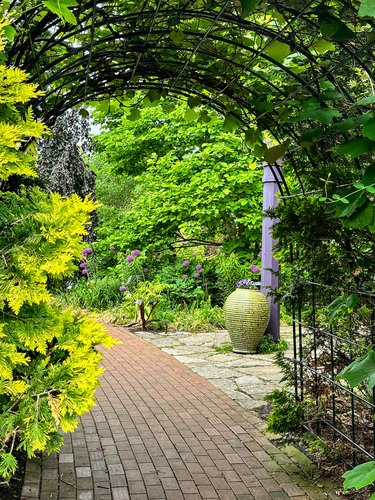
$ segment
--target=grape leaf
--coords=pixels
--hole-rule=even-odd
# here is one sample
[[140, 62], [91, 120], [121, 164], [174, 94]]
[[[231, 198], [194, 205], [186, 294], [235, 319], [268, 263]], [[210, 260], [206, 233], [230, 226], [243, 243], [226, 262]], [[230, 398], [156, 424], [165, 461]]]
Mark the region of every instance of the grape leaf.
[[355, 468], [344, 473], [342, 477], [345, 479], [343, 486], [345, 491], [352, 488], [358, 490], [373, 483], [375, 480], [375, 461], [370, 461], [359, 465], [355, 467]]
[[263, 52], [271, 58], [278, 62], [282, 62], [290, 53], [290, 49], [289, 45], [285, 44], [276, 40], [271, 43]]
[[327, 40], [324, 39], [320, 39], [312, 44], [309, 49], [313, 49], [316, 53], [321, 54], [322, 54], [328, 51], [333, 51], [336, 49], [335, 45]]
[[[349, 386], [353, 388], [357, 386], [361, 383], [369, 379], [372, 379], [375, 374], [375, 351], [371, 349], [367, 354], [355, 360], [341, 371], [336, 378], [345, 380], [348, 382]], [[373, 379], [369, 386], [370, 390], [374, 386], [375, 382]]]
[[365, 203], [367, 199], [366, 194], [363, 190], [359, 192], [350, 194], [346, 198], [349, 203], [344, 203], [340, 201], [336, 202], [335, 205], [336, 215], [339, 217], [349, 217], [360, 207]]
[[353, 106], [360, 106], [364, 105], [371, 104], [375, 103], [375, 94], [374, 96], [370, 96], [359, 99], [356, 103], [353, 104]]
[[310, 109], [303, 112], [301, 116], [302, 119], [311, 119], [322, 122], [322, 123], [327, 124], [331, 123], [334, 117], [340, 117], [342, 116], [341, 112], [336, 109], [330, 108], [320, 108], [316, 109]]
[[361, 17], [370, 17], [375, 18], [375, 7], [374, 0], [361, 0], [359, 9], [358, 14]]
[[371, 113], [366, 113], [355, 117], [346, 119], [341, 121], [334, 124], [330, 127], [334, 130], [339, 130], [344, 132], [355, 128], [366, 123], [371, 119], [372, 115]]
[[288, 148], [291, 142], [292, 141], [288, 140], [283, 143], [284, 144], [277, 145], [267, 149], [264, 154], [264, 160], [270, 164], [274, 163], [284, 155]]
[[346, 227], [355, 228], [363, 228], [368, 227], [372, 225], [374, 221], [374, 209], [371, 202], [368, 200], [364, 205], [354, 212], [354, 214], [348, 219], [344, 219], [345, 222], [343, 222]]
[[343, 41], [352, 39], [356, 36], [354, 32], [345, 24], [338, 18], [329, 13], [325, 8], [324, 11], [320, 13], [319, 18], [319, 25], [321, 33], [325, 36], [335, 41]]
[[179, 45], [180, 45], [184, 38], [184, 32], [182, 31], [171, 31], [169, 35], [174, 44]]
[[348, 155], [352, 158], [356, 158], [367, 152], [372, 151], [374, 144], [370, 139], [353, 139], [346, 142], [338, 146], [335, 150], [336, 154]]
[[365, 186], [369, 186], [375, 183], [375, 162], [368, 167], [367, 168], [364, 174], [363, 179], [363, 183]]
[[190, 108], [187, 108], [185, 112], [184, 117], [185, 121], [190, 122], [198, 119], [199, 117], [199, 113]]
[[74, 7], [79, 4], [75, 0], [43, 0], [43, 5], [48, 9], [54, 13], [63, 20], [71, 24], [76, 25], [77, 21], [73, 13], [69, 9], [69, 7]]
[[240, 121], [236, 116], [231, 113], [230, 113], [226, 115], [223, 125], [223, 129], [226, 131], [230, 132], [234, 132], [236, 130], [241, 126], [241, 122]]
[[241, 6], [241, 10], [243, 17], [245, 17], [249, 15], [257, 6], [260, 2], [260, 0], [240, 0]]
[[200, 96], [190, 96], [187, 102], [189, 107], [192, 108], [193, 108], [200, 105], [202, 102], [202, 100]]
[[310, 146], [313, 142], [318, 141], [323, 135], [324, 131], [322, 127], [316, 127], [308, 130], [301, 135], [299, 141], [302, 145], [306, 147]]
[[6, 25], [3, 29], [4, 31], [4, 35], [7, 40], [11, 42], [13, 41], [17, 33], [15, 29], [10, 25]]
[[132, 108], [130, 113], [127, 117], [128, 120], [131, 121], [136, 121], [141, 118], [141, 114], [140, 111], [136, 108]]

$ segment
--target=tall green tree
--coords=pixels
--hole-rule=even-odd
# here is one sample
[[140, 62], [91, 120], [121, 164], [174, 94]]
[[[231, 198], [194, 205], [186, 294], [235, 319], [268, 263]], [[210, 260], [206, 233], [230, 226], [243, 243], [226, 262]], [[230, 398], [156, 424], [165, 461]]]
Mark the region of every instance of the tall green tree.
[[106, 124], [110, 128], [95, 139], [98, 151], [93, 163], [97, 171], [98, 179], [109, 174], [123, 178], [134, 178], [136, 187], [129, 199], [130, 206], [122, 210], [115, 223], [104, 218], [98, 231], [100, 237], [120, 247], [140, 247], [156, 250], [177, 246], [204, 243], [224, 246], [227, 251], [237, 250], [246, 253], [251, 248], [258, 248], [261, 232], [262, 206], [262, 187], [261, 180], [262, 170], [245, 148], [239, 136], [223, 130], [223, 120], [215, 116], [207, 121], [189, 121], [184, 105], [177, 105], [171, 112], [171, 102], [143, 109], [137, 121], [130, 121], [126, 116], [116, 117]]

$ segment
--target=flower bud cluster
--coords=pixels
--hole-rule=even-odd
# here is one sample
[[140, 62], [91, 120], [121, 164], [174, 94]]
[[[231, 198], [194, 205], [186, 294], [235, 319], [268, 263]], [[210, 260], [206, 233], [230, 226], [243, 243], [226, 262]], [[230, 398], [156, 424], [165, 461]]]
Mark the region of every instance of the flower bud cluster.
[[[141, 255], [141, 251], [139, 249], [135, 249], [131, 251], [131, 253], [126, 258], [127, 263], [131, 264], [131, 263], [135, 261], [135, 259]], [[119, 291], [123, 294], [126, 290], [127, 292], [127, 287], [122, 285], [119, 287]], [[148, 269], [147, 268], [143, 268], [143, 272], [144, 274], [148, 273]]]
[[[198, 280], [199, 278], [203, 277], [204, 271], [204, 267], [200, 264], [196, 264], [195, 267], [196, 272], [193, 272], [191, 276], [194, 280]], [[183, 260], [182, 265], [185, 268], [190, 268], [193, 264], [188, 260]], [[182, 275], [182, 279], [187, 280], [189, 279], [189, 275], [185, 273], [183, 274]], [[207, 286], [207, 283], [203, 283], [202, 286]], [[193, 257], [196, 257], [196, 254], [192, 254]]]
[[[82, 275], [87, 277], [88, 275], [89, 262], [85, 261], [82, 260], [79, 266], [81, 270], [81, 273]], [[87, 257], [93, 253], [93, 249], [91, 247], [87, 247], [82, 250], [82, 255], [83, 257]]]

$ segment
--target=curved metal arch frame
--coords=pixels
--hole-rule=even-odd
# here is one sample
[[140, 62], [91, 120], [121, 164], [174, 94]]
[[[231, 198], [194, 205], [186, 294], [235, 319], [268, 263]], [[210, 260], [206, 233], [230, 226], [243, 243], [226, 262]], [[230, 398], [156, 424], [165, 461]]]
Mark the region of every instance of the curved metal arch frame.
[[[242, 110], [238, 116], [243, 128], [253, 123], [260, 123], [264, 120], [273, 122], [275, 135], [280, 137], [291, 136], [298, 144], [298, 136], [290, 125], [279, 125], [267, 109], [260, 113], [243, 97], [250, 90], [240, 79], [241, 75], [252, 75], [282, 98], [273, 102], [273, 107], [279, 106], [303, 91], [325, 105], [320, 99], [318, 82], [323, 76], [331, 81], [337, 89], [343, 90], [332, 74], [332, 68], [339, 66], [341, 58], [326, 69], [307, 79], [293, 72], [289, 67], [264, 52], [275, 41], [284, 43], [307, 59], [313, 68], [319, 60], [286, 29], [298, 21], [304, 23], [316, 33], [318, 26], [310, 10], [316, 0], [306, 0], [301, 9], [297, 10], [279, 0], [273, 2], [274, 8], [281, 13], [287, 12], [290, 18], [281, 30], [258, 24], [252, 20], [244, 19], [239, 15], [236, 8], [230, 10], [230, 1], [216, 1], [217, 9], [197, 8], [193, 5], [191, 9], [167, 8], [169, 1], [157, 0], [154, 9], [147, 8], [147, 2], [143, 3], [140, 11], [123, 14], [109, 14], [105, 9], [114, 4], [111, 0], [80, 0], [77, 10], [79, 14], [79, 25], [70, 27], [59, 25], [55, 16], [49, 13], [30, 27], [41, 11], [37, 6], [25, 12], [15, 23], [20, 29], [24, 24], [30, 29], [27, 38], [17, 37], [13, 47], [9, 52], [9, 59], [29, 71], [35, 66], [38, 70], [31, 79], [47, 89], [47, 97], [57, 92], [57, 99], [52, 110], [47, 115], [51, 120], [70, 105], [79, 103], [92, 98], [118, 96], [127, 89], [154, 88], [172, 94], [189, 96], [199, 93], [205, 105], [225, 114], [225, 105], [220, 97], [234, 104]], [[172, 30], [170, 26], [160, 28], [160, 23], [166, 23], [174, 15], [180, 24], [202, 19], [209, 25], [205, 30], [182, 29], [189, 44], [162, 46], [159, 42], [169, 36]], [[294, 89], [287, 95], [270, 79], [253, 69], [252, 63], [259, 59], [266, 62], [296, 83]], [[196, 54], [218, 60], [233, 68], [227, 81], [224, 75], [208, 75], [199, 63], [193, 60]], [[252, 32], [268, 41], [257, 49], [244, 44], [242, 37], [237, 40], [225, 35], [222, 31], [228, 32], [235, 27], [244, 33]], [[245, 64], [228, 58], [214, 44], [224, 44], [251, 56]], [[365, 70], [369, 70], [358, 54], [370, 49], [371, 45], [362, 45], [356, 50], [339, 41], [339, 46]], [[102, 46], [106, 44], [113, 44], [113, 54], [118, 53], [121, 61], [117, 66], [112, 66], [108, 60], [110, 56], [106, 50], [107, 60], [103, 60]], [[61, 103], [62, 91], [77, 79], [78, 74], [84, 81], [84, 86], [80, 83], [67, 95], [68, 105]], [[154, 57], [156, 52], [174, 51], [179, 56], [175, 62]], [[89, 33], [86, 44], [74, 48], [71, 39], [85, 33]], [[60, 46], [65, 46], [67, 53], [48, 62], [47, 56]], [[111, 33], [95, 41], [95, 30], [106, 29]], [[355, 8], [346, 0], [337, 1], [355, 13]], [[143, 80], [136, 85], [132, 81], [138, 72]], [[145, 25], [130, 32], [129, 28], [133, 23]], [[206, 41], [211, 42], [212, 53], [202, 45]], [[194, 83], [185, 87], [178, 82], [184, 76], [183, 81]], [[134, 61], [124, 54], [124, 44], [126, 51], [132, 52]], [[353, 101], [353, 96], [344, 88], [347, 98]], [[102, 65], [93, 67], [94, 59]], [[140, 39], [139, 45], [130, 41]], [[47, 75], [51, 73], [43, 82], [42, 75]], [[124, 64], [130, 64], [127, 72]], [[194, 48], [193, 40], [199, 41]], [[96, 79], [89, 73], [94, 71]], [[296, 171], [302, 191], [303, 187]], [[256, 91], [252, 90], [252, 94], [257, 97]], [[19, 0], [14, 0], [13, 7]], [[51, 37], [44, 37], [49, 32]], [[150, 39], [157, 36], [157, 41]], [[187, 58], [180, 57], [186, 53]]]

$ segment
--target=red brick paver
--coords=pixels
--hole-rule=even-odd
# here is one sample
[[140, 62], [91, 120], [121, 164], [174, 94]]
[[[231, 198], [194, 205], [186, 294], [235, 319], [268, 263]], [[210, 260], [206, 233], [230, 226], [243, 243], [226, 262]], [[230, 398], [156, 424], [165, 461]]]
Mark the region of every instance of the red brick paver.
[[65, 444], [59, 453], [28, 461], [22, 498], [99, 500], [218, 499], [263, 499], [302, 498], [317, 500], [326, 497], [324, 493], [318, 494], [316, 489], [298, 485], [298, 474], [288, 474], [287, 466], [291, 459], [281, 453], [284, 460], [274, 460], [265, 450], [274, 447], [258, 429], [259, 419], [253, 414], [246, 411], [210, 383], [170, 356], [149, 343], [122, 329], [109, 327], [110, 333], [124, 342], [105, 352], [103, 363], [106, 369], [97, 392], [97, 406], [83, 417], [77, 430], [72, 434], [65, 436]]

